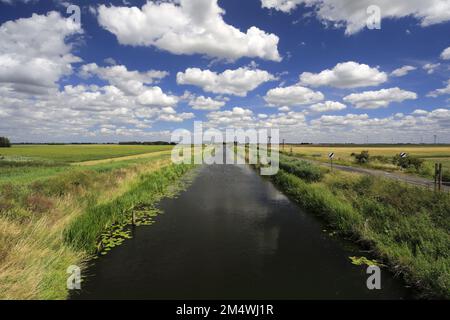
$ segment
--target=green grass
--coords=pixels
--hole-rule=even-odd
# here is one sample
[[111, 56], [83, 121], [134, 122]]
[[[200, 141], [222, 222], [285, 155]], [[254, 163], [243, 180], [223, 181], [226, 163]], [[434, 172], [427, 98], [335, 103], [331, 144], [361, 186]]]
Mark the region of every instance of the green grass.
[[133, 210], [138, 207], [154, 205], [160, 199], [167, 194], [168, 188], [171, 184], [183, 175], [192, 166], [184, 165], [172, 165], [159, 171], [141, 176], [138, 182], [124, 194], [110, 202], [91, 207], [82, 215], [74, 221], [65, 231], [65, 238], [66, 242], [77, 250], [82, 250], [91, 253], [95, 253], [97, 249], [97, 245], [100, 234], [109, 226], [113, 224], [120, 224], [129, 219]]
[[0, 148], [0, 157], [3, 156], [6, 158], [22, 158], [36, 160], [45, 160], [57, 162], [70, 163], [95, 160], [99, 160], [154, 152], [170, 150], [174, 147], [172, 146], [149, 146], [133, 145], [129, 146], [125, 145], [14, 145], [10, 148]]
[[328, 173], [319, 182], [310, 183], [293, 174], [281, 170], [272, 179], [284, 192], [303, 207], [321, 216], [336, 230], [347, 236], [351, 236], [359, 244], [371, 249], [384, 262], [397, 272], [401, 272], [408, 283], [420, 289], [424, 295], [433, 297], [450, 298], [450, 197], [443, 193], [436, 193], [389, 180], [340, 172]]
[[[349, 166], [358, 166], [372, 169], [388, 171], [400, 171], [400, 168], [392, 163], [393, 156], [397, 155], [401, 152], [406, 152], [409, 156], [419, 158], [424, 160], [424, 164], [421, 170], [417, 171], [413, 170], [402, 171], [409, 174], [417, 175], [431, 179], [434, 177], [434, 163], [442, 163], [445, 177], [450, 181], [450, 145], [316, 145], [294, 146], [287, 145], [282, 152], [289, 154], [292, 148], [293, 155], [301, 158], [305, 158], [327, 163], [329, 163], [328, 153], [332, 152], [335, 153], [334, 163]], [[352, 153], [358, 154], [367, 149], [372, 159], [369, 163], [361, 165], [356, 163], [354, 157], [351, 156]]]
[[[15, 161], [7, 160], [0, 161], [0, 299], [63, 299], [67, 296], [66, 281], [67, 277], [66, 270], [69, 265], [77, 265], [82, 267], [89, 256], [88, 252], [93, 252], [96, 247], [89, 247], [87, 243], [92, 245], [102, 229], [115, 221], [122, 220], [127, 216], [128, 205], [149, 204], [165, 194], [167, 185], [175, 180], [187, 168], [170, 166], [170, 149], [164, 152], [154, 152], [143, 158], [124, 158], [119, 161], [95, 163], [88, 166], [79, 166], [53, 160], [42, 160], [16, 157]], [[95, 230], [85, 225], [86, 230], [81, 230], [77, 226], [90, 219], [100, 222]], [[80, 245], [80, 235], [86, 240], [85, 245]], [[92, 213], [99, 213], [98, 220]]]
[[0, 184], [11, 183], [30, 183], [38, 180], [42, 180], [61, 173], [69, 171], [81, 171], [87, 169], [82, 167], [72, 166], [69, 164], [85, 161], [113, 159], [132, 155], [149, 154], [148, 158], [130, 159], [126, 159], [116, 162], [108, 162], [89, 165], [88, 169], [100, 172], [122, 168], [137, 164], [146, 162], [153, 157], [152, 153], [159, 157], [156, 153], [161, 151], [165, 152], [162, 157], [168, 159], [170, 155], [171, 146], [129, 146], [107, 145], [32, 145], [28, 146], [16, 146], [0, 149], [0, 155], [3, 155], [3, 159], [0, 158]]
[[293, 157], [288, 157], [281, 154], [279, 165], [281, 169], [287, 172], [295, 175], [300, 178], [304, 179], [306, 181], [311, 182], [320, 181], [323, 175], [324, 169], [313, 165], [309, 162], [302, 160], [297, 159]]

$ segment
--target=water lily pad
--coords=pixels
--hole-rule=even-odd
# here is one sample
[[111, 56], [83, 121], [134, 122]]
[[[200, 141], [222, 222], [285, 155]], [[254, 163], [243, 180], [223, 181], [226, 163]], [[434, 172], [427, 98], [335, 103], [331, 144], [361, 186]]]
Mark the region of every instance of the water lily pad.
[[365, 257], [361, 257], [351, 256], [353, 257], [349, 257], [351, 261], [352, 264], [360, 266], [362, 265], [373, 266], [380, 266], [378, 267], [385, 266], [376, 260], [371, 260]]

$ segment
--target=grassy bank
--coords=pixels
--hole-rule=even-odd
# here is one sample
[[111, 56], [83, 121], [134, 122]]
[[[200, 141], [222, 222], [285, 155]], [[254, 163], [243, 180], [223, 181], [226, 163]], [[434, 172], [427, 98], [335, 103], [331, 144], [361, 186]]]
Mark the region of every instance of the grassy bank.
[[[95, 251], [95, 244], [103, 229], [113, 222], [122, 220], [132, 207], [140, 203], [149, 204], [163, 196], [167, 186], [185, 172], [187, 167], [176, 167], [170, 164], [170, 150], [165, 153], [155, 152], [155, 156], [110, 163], [103, 163], [87, 167], [51, 165], [36, 163], [29, 163], [25, 166], [20, 160], [18, 166], [30, 171], [29, 176], [15, 172], [0, 183], [0, 299], [63, 299], [67, 296], [66, 283], [66, 268], [71, 265], [82, 266], [91, 253]], [[34, 176], [35, 169], [49, 170], [46, 174]], [[13, 166], [9, 164], [0, 169], [2, 174]]]
[[66, 243], [78, 250], [82, 250], [89, 253], [95, 253], [97, 249], [98, 237], [106, 228], [114, 223], [120, 224], [129, 220], [133, 211], [139, 210], [139, 208], [152, 206], [160, 200], [163, 196], [167, 195], [168, 187], [185, 173], [192, 166], [184, 165], [171, 165], [161, 170], [147, 174], [141, 175], [136, 183], [126, 192], [112, 201], [89, 207], [84, 214], [79, 217], [69, 225], [64, 234]]
[[[317, 178], [317, 168], [302, 161], [281, 157], [282, 169], [272, 179], [286, 194], [305, 208], [321, 216], [336, 230], [352, 238], [361, 245], [372, 250], [374, 255], [381, 259], [394, 271], [403, 275], [407, 283], [421, 289], [425, 296], [450, 298], [450, 198], [447, 194], [435, 193], [423, 189], [384, 179], [340, 172], [324, 172]], [[315, 176], [313, 180], [305, 178]], [[295, 166], [295, 170], [288, 168]]]

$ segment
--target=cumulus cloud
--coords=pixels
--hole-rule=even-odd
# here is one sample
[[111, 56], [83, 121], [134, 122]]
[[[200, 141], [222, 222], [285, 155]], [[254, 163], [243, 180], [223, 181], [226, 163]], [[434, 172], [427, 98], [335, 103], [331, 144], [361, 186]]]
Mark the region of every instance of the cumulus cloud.
[[198, 68], [189, 68], [182, 72], [177, 73], [177, 83], [185, 85], [194, 85], [200, 87], [205, 91], [220, 94], [227, 94], [239, 96], [246, 96], [248, 92], [253, 90], [263, 83], [275, 79], [275, 77], [266, 71], [257, 69], [253, 70], [248, 68], [241, 68], [234, 70], [226, 70], [222, 73], [219, 74], [209, 70], [202, 70]]
[[154, 86], [156, 87], [150, 87], [145, 89], [137, 98], [137, 100], [140, 104], [149, 106], [158, 107], [163, 107], [172, 106], [176, 105], [178, 101], [178, 97], [168, 95], [164, 93], [160, 87]]
[[162, 113], [158, 118], [158, 120], [169, 122], [182, 122], [185, 120], [191, 119], [195, 117], [193, 113], [184, 113], [176, 114], [168, 113], [170, 114], [164, 113]]
[[286, 113], [271, 114], [273, 115], [261, 114], [255, 115], [252, 110], [239, 107], [235, 107], [231, 110], [217, 111], [209, 113], [207, 116], [208, 121], [205, 125], [209, 127], [222, 128], [284, 128], [302, 125], [306, 125], [305, 114], [302, 112], [295, 112], [291, 111]]
[[324, 70], [318, 73], [303, 72], [300, 76], [300, 84], [316, 87], [323, 86], [329, 86], [339, 88], [355, 88], [360, 87], [375, 86], [386, 82], [388, 78], [386, 73], [378, 70], [378, 68], [373, 68], [365, 64], [361, 64], [351, 61], [339, 63], [333, 68]]
[[123, 65], [117, 65], [106, 67], [100, 67], [94, 63], [83, 65], [80, 69], [80, 75], [83, 77], [89, 77], [95, 75], [102, 79], [107, 81], [111, 84], [116, 86], [123, 91], [128, 94], [136, 95], [143, 92], [145, 89], [145, 85], [154, 83], [167, 76], [169, 72], [163, 71], [151, 70], [146, 72], [130, 71]]
[[374, 109], [387, 107], [390, 103], [395, 102], [402, 102], [409, 99], [417, 99], [417, 94], [413, 92], [409, 91], [403, 90], [397, 87], [393, 88], [383, 89], [376, 91], [367, 91], [360, 93], [355, 93], [344, 97], [343, 101], [353, 104], [356, 108], [363, 109]]
[[255, 120], [254, 115], [252, 110], [239, 107], [235, 107], [231, 110], [218, 111], [210, 112], [207, 116], [208, 121], [207, 125], [210, 126], [219, 128], [226, 127], [255, 127]]
[[450, 78], [446, 83], [446, 87], [434, 90], [435, 91], [430, 92], [427, 96], [432, 97], [437, 97], [441, 95], [445, 95], [450, 94]]
[[348, 114], [344, 116], [324, 115], [317, 119], [312, 120], [311, 123], [312, 125], [329, 126], [333, 127], [340, 126], [356, 125], [360, 125], [366, 122], [369, 118], [368, 114]]
[[292, 86], [275, 88], [268, 91], [264, 98], [268, 105], [276, 107], [294, 106], [298, 106], [311, 104], [324, 100], [324, 95], [319, 91], [314, 91], [308, 88], [297, 85]]
[[440, 56], [442, 58], [440, 59], [446, 60], [450, 60], [450, 47], [447, 48], [442, 52]]
[[314, 112], [320, 112], [337, 111], [346, 109], [346, 105], [343, 104], [339, 102], [333, 101], [324, 101], [326, 102], [319, 103], [312, 105], [311, 105], [309, 109]]
[[23, 18], [3, 23], [0, 27], [0, 82], [16, 91], [32, 93], [46, 93], [52, 88], [56, 88], [56, 82], [62, 77], [72, 73], [72, 64], [82, 60], [71, 53], [73, 44], [67, 39], [71, 36], [82, 33], [82, 29], [70, 19], [62, 18], [58, 12], [50, 12], [46, 15], [33, 14], [30, 18]]
[[394, 19], [412, 16], [418, 20], [423, 27], [444, 22], [450, 21], [450, 2], [443, 0], [398, 0], [394, 1], [388, 0], [287, 0], [261, 0], [262, 7], [269, 8], [285, 12], [290, 12], [298, 6], [303, 5], [311, 9], [318, 19], [325, 24], [335, 27], [345, 27], [345, 33], [348, 35], [354, 34], [366, 27], [368, 17], [367, 8], [372, 5], [376, 5], [381, 9], [381, 19]]
[[433, 74], [436, 69], [440, 66], [440, 63], [434, 63], [436, 64], [428, 63], [422, 66], [424, 67], [422, 67], [427, 73], [428, 74]]
[[121, 7], [101, 5], [98, 9], [98, 20], [101, 26], [115, 35], [121, 44], [136, 46], [154, 46], [160, 49], [168, 51], [174, 54], [203, 54], [208, 56], [222, 59], [235, 60], [242, 57], [253, 57], [276, 61], [281, 61], [277, 46], [280, 39], [275, 35], [267, 33], [254, 26], [250, 27], [245, 33], [233, 26], [228, 24], [223, 20], [224, 10], [218, 6], [217, 0], [181, 0], [166, 2], [148, 2], [140, 8], [134, 7]]
[[413, 71], [417, 69], [417, 68], [413, 66], [406, 65], [399, 68], [398, 68], [391, 72], [391, 76], [397, 77], [401, 77], [405, 76], [411, 71]]
[[217, 110], [224, 106], [225, 102], [223, 101], [215, 100], [209, 97], [199, 96], [189, 101], [189, 106], [190, 106], [195, 110]]
[[110, 137], [152, 137], [151, 128], [155, 123], [164, 122], [180, 122], [194, 117], [193, 113], [178, 113], [171, 104], [176, 101], [167, 100], [161, 92], [153, 88], [147, 88], [154, 94], [146, 96], [145, 104], [141, 104], [138, 100], [139, 96], [126, 95], [123, 91], [112, 85], [108, 85], [101, 87], [94, 85], [67, 85], [63, 89], [45, 97], [45, 99], [37, 99], [33, 96], [6, 90], [0, 87], [0, 109], [2, 113], [1, 129], [4, 134], [23, 141], [61, 141], [87, 139], [87, 141], [104, 141]]

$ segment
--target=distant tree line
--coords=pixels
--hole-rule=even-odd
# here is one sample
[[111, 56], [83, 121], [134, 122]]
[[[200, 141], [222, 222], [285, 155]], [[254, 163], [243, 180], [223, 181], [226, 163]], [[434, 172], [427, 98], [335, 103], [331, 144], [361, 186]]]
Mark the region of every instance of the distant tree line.
[[129, 141], [131, 142], [119, 142], [119, 145], [176, 145], [176, 143], [171, 143], [163, 141], [144, 142], [133, 141]]
[[8, 138], [6, 137], [0, 137], [0, 147], [11, 147], [11, 144]]

